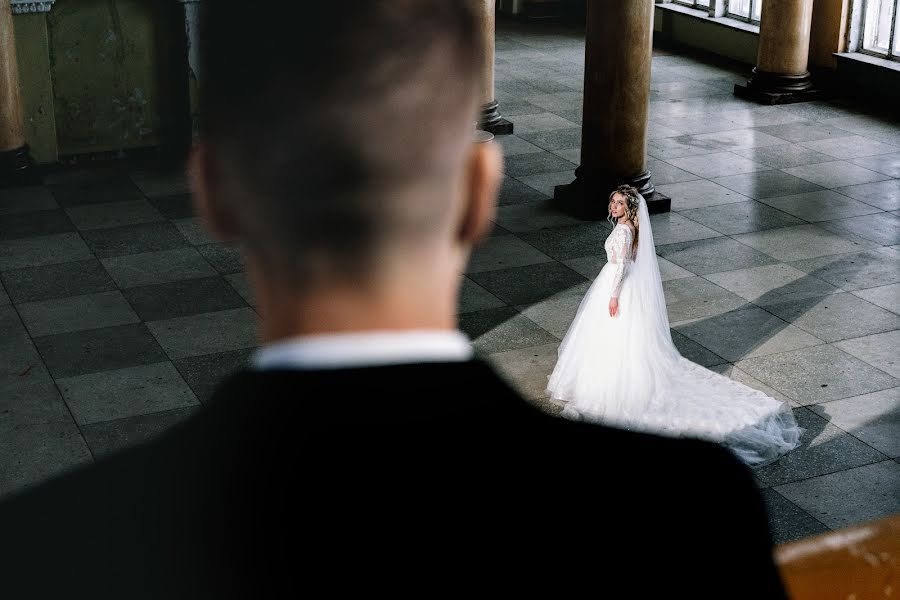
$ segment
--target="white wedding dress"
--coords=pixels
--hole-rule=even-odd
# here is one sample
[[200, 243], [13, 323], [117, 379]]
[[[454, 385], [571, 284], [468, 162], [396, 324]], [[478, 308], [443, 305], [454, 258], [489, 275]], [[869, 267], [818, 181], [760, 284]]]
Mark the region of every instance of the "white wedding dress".
[[[801, 433], [788, 404], [704, 368], [682, 357], [672, 341], [649, 217], [644, 199], [640, 197], [638, 243], [636, 254], [632, 249], [633, 232], [627, 225], [616, 225], [605, 244], [608, 261], [586, 294], [558, 351], [558, 361], [549, 379], [548, 390], [553, 400], [564, 403], [562, 414], [565, 418], [599, 422], [618, 427], [675, 436], [696, 437], [724, 444], [749, 466], [768, 464], [799, 445]], [[610, 317], [608, 307], [611, 296], [619, 297], [618, 316]]]

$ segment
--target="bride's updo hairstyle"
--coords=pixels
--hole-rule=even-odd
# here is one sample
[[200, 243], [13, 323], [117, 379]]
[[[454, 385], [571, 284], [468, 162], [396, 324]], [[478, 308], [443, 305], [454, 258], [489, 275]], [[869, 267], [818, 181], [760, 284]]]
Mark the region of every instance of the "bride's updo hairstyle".
[[[626, 217], [635, 226], [635, 234], [632, 246], [635, 253], [638, 246], [638, 239], [640, 226], [638, 213], [639, 205], [639, 194], [636, 188], [629, 185], [624, 184], [617, 187], [609, 196], [609, 202], [610, 204], [616, 194], [621, 194], [626, 200]], [[615, 225], [616, 221], [610, 214], [608, 220]]]

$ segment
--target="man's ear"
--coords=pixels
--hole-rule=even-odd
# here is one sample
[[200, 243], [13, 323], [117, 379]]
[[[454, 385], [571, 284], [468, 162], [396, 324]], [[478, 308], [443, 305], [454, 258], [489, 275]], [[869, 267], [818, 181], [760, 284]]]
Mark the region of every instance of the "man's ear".
[[499, 144], [495, 142], [474, 144], [467, 168], [464, 208], [458, 232], [458, 239], [461, 244], [470, 246], [475, 244], [488, 235], [492, 227], [491, 221], [496, 214], [497, 197], [502, 179], [503, 159]]
[[209, 154], [205, 143], [201, 141], [193, 147], [188, 162], [188, 172], [193, 198], [195, 212], [200, 218], [211, 235], [221, 241], [234, 240], [238, 235], [238, 228], [233, 216], [222, 203], [218, 187], [219, 183], [213, 176], [214, 170], [211, 166]]

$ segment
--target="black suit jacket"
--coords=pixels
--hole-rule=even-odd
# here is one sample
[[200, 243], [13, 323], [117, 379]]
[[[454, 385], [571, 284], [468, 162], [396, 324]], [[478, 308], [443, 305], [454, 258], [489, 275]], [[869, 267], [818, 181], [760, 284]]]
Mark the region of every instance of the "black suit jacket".
[[695, 598], [784, 598], [772, 554], [765, 510], [749, 472], [725, 450], [699, 441], [669, 439], [557, 419], [535, 409], [507, 387], [483, 361], [451, 364], [422, 364], [323, 371], [244, 372], [228, 380], [205, 408], [161, 438], [15, 496], [0, 505], [0, 586], [16, 598], [118, 598], [293, 597], [324, 589], [330, 597], [343, 593], [431, 596], [439, 592], [510, 594], [548, 589], [557, 597], [582, 589], [594, 598], [690, 597]]

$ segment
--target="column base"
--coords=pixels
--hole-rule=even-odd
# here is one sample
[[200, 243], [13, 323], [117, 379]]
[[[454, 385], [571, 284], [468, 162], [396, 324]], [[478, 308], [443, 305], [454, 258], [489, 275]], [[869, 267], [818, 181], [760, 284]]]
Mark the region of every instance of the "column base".
[[745, 84], [735, 84], [733, 95], [767, 105], [787, 104], [822, 99], [824, 95], [823, 91], [814, 87], [809, 71], [796, 75], [785, 75], [763, 72], [754, 67], [750, 80]]
[[0, 188], [33, 185], [40, 185], [42, 180], [34, 165], [33, 161], [29, 153], [28, 145], [26, 144], [21, 147], [12, 150], [0, 152]]
[[589, 220], [599, 220], [606, 219], [608, 215], [608, 198], [610, 193], [622, 184], [632, 185], [643, 195], [651, 214], [663, 213], [671, 211], [671, 199], [654, 188], [651, 179], [649, 170], [628, 179], [607, 174], [589, 175], [584, 174], [583, 166], [576, 169], [576, 179], [572, 183], [556, 186], [554, 192], [553, 204], [558, 209], [577, 218]]
[[495, 135], [509, 135], [513, 133], [513, 123], [502, 117], [499, 111], [499, 103], [495, 100], [483, 106], [479, 124], [479, 128]]
[[648, 206], [648, 212], [651, 214], [658, 214], [672, 211], [671, 210], [671, 198], [655, 190], [648, 196], [644, 196]]

